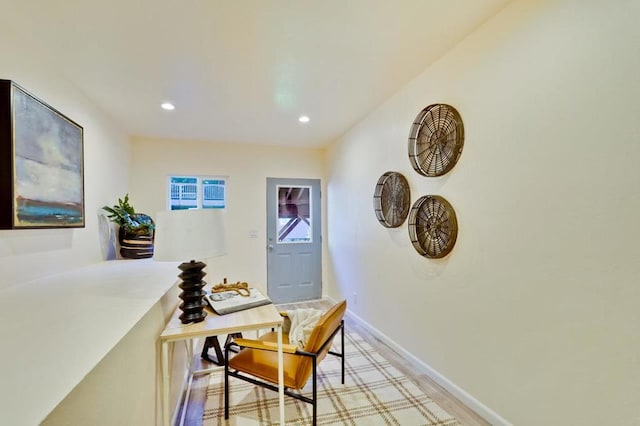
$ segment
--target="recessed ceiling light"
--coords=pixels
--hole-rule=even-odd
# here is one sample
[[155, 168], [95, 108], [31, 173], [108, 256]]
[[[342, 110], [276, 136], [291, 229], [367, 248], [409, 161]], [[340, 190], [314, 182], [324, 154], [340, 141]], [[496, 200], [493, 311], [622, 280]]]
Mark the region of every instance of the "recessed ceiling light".
[[176, 107], [172, 104], [168, 102], [166, 102], [161, 104], [161, 108], [165, 109], [166, 110], [174, 110], [175, 108]]
[[306, 123], [310, 121], [310, 118], [308, 116], [304, 115], [305, 116], [300, 116], [299, 118], [299, 122], [304, 123]]

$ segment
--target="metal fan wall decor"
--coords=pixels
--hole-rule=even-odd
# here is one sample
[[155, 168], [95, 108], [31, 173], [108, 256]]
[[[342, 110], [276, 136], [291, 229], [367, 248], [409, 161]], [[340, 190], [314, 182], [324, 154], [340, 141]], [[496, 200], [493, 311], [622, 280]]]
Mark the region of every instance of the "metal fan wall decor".
[[449, 202], [441, 196], [433, 195], [428, 195], [420, 198], [415, 202], [409, 214], [409, 223], [408, 227], [410, 239], [416, 251], [426, 258], [441, 258], [450, 253], [456, 243], [458, 228], [456, 215], [453, 208]]
[[383, 174], [379, 179], [374, 192], [373, 201], [375, 215], [380, 223], [384, 226], [390, 228], [399, 227], [406, 220], [410, 206], [410, 190], [409, 185], [405, 177], [401, 173], [389, 171]]
[[444, 175], [454, 167], [460, 156], [464, 145], [464, 132], [463, 123], [459, 113], [454, 107], [446, 104], [432, 104], [421, 111], [415, 119], [410, 131], [408, 147], [409, 159], [414, 169], [419, 173], [425, 176], [432, 177]]

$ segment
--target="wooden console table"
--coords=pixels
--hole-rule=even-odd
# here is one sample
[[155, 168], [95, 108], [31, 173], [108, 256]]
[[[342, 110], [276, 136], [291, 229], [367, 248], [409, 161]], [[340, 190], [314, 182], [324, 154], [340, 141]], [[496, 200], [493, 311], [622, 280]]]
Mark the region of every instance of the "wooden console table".
[[202, 322], [186, 324], [182, 324], [179, 318], [181, 312], [179, 308], [175, 310], [160, 336], [161, 347], [162, 391], [162, 406], [163, 424], [169, 426], [172, 422], [169, 405], [170, 383], [170, 365], [169, 361], [175, 342], [182, 341], [186, 342], [189, 368], [188, 390], [194, 375], [207, 374], [221, 367], [193, 371], [193, 339], [217, 335], [221, 335], [276, 327], [278, 338], [279, 382], [279, 410], [280, 424], [285, 425], [284, 412], [283, 360], [282, 343], [282, 328], [283, 320], [274, 304], [270, 304], [225, 315], [217, 315], [207, 308], [207, 316]]

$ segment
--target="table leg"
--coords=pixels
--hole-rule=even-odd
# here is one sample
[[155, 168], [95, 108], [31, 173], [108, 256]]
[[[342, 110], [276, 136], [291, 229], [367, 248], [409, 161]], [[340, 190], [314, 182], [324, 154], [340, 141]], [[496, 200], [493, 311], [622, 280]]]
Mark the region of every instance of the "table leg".
[[182, 414], [180, 418], [179, 425], [183, 426], [185, 423], [187, 407], [189, 402], [191, 392], [194, 376], [194, 354], [195, 344], [196, 344], [194, 339], [189, 339], [184, 341], [185, 344], [188, 362], [188, 371], [187, 386], [186, 391], [183, 398], [184, 403], [184, 407], [182, 410]]
[[170, 386], [169, 357], [169, 342], [162, 341], [161, 346], [161, 359], [162, 381], [162, 424], [165, 426], [169, 426], [170, 424], [169, 404]]
[[282, 329], [282, 325], [278, 325], [277, 328], [278, 357], [278, 382], [279, 404], [279, 411], [280, 425], [283, 426], [285, 425], [284, 395], [284, 383], [283, 360], [283, 346]]

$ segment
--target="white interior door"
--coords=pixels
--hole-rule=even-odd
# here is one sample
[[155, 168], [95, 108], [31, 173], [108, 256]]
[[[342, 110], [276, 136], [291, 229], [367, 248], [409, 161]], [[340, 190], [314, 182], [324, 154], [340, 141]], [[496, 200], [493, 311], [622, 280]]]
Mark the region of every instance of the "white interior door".
[[267, 289], [269, 297], [276, 303], [286, 303], [320, 298], [322, 293], [321, 242], [321, 222], [320, 179], [291, 179], [267, 178]]

